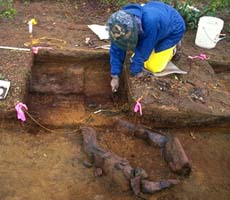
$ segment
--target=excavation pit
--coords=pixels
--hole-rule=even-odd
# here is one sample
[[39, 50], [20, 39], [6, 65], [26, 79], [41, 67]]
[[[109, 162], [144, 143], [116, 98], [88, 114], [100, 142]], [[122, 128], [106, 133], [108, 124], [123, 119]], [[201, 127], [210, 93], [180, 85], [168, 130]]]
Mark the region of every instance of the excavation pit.
[[[38, 126], [27, 117], [25, 124], [16, 119], [14, 106], [18, 101], [29, 104], [43, 105], [44, 110], [33, 107], [33, 110], [29, 105], [29, 112], [38, 120], [41, 111], [44, 117], [51, 117], [53, 111], [51, 106], [44, 106], [43, 100], [53, 97], [53, 101], [64, 102], [75, 98], [67, 95], [58, 95], [35, 93], [28, 93], [25, 81], [30, 79], [33, 54], [24, 52], [1, 50], [0, 69], [0, 78], [11, 81], [11, 86], [6, 101], [0, 101], [0, 117], [6, 118], [11, 117], [9, 121], [1, 120], [0, 129], [0, 175], [0, 193], [1, 199], [31, 199], [35, 200], [48, 199], [65, 199], [104, 200], [110, 199], [117, 200], [127, 200], [142, 199], [134, 196], [131, 192], [122, 192], [115, 190], [113, 186], [104, 181], [102, 177], [95, 177], [92, 168], [87, 168], [82, 164], [86, 160], [86, 156], [82, 149], [82, 138], [80, 132], [65, 133], [79, 128], [75, 126], [71, 127], [63, 125], [72, 123], [73, 119], [67, 123], [58, 123], [59, 128], [46, 124], [49, 127], [62, 133], [50, 133]], [[34, 28], [34, 40], [42, 37], [58, 39], [62, 41], [66, 41], [66, 45], [62, 45], [64, 51], [71, 49], [77, 50], [83, 47], [95, 51], [94, 47], [109, 43], [105, 41], [101, 41], [88, 29], [87, 24], [97, 23], [103, 24], [113, 10], [109, 7], [103, 7], [99, 1], [53, 1], [31, 1], [27, 4], [23, 1], [14, 1], [14, 7], [17, 11], [16, 19], [1, 19], [1, 46], [24, 47], [25, 42], [31, 41], [28, 32], [27, 21], [33, 17], [39, 22]], [[171, 128], [164, 130], [168, 123], [162, 121], [162, 133], [172, 134], [179, 138], [193, 164], [193, 170], [189, 178], [185, 179], [181, 184], [171, 189], [149, 196], [145, 196], [145, 199], [167, 200], [190, 199], [229, 199], [230, 184], [229, 169], [230, 156], [229, 145], [229, 120], [225, 129], [221, 123], [222, 119], [217, 123], [207, 122], [205, 128], [187, 126], [181, 130], [176, 128], [184, 118], [177, 119], [172, 111], [170, 118], [174, 120]], [[182, 51], [187, 55], [194, 56], [204, 52], [212, 60], [221, 61], [229, 61], [230, 40], [226, 39], [219, 42], [214, 49], [202, 49], [195, 46], [195, 33], [187, 29], [182, 45]], [[104, 130], [109, 128], [111, 113], [100, 112], [94, 115], [94, 119], [89, 120], [89, 124], [100, 129], [99, 134], [103, 134]], [[216, 99], [220, 95], [224, 99], [229, 99], [229, 93], [222, 89], [223, 80], [227, 85], [228, 92], [230, 87], [229, 75], [226, 70], [224, 73], [212, 74], [217, 75], [220, 82], [211, 85], [211, 89], [217, 92]], [[84, 111], [89, 114], [99, 110], [101, 100], [95, 100], [97, 104], [91, 104], [89, 108], [82, 105], [75, 107], [84, 118]], [[145, 124], [152, 127], [151, 131], [156, 129], [155, 120], [148, 124], [146, 119], [137, 115], [137, 124]], [[229, 39], [228, 23], [230, 14], [221, 12], [219, 17], [224, 19], [226, 27], [224, 31]], [[38, 46], [50, 46], [55, 49], [60, 47], [52, 44], [53, 40], [45, 41]], [[223, 106], [210, 105], [214, 110], [220, 108], [220, 112], [228, 108], [229, 104]], [[84, 97], [77, 96], [74, 101], [87, 105]], [[202, 102], [191, 99], [195, 106], [202, 107]], [[194, 60], [192, 69], [201, 63], [206, 61]], [[198, 75], [204, 67], [200, 65], [195, 71]], [[85, 44], [85, 38], [90, 38], [91, 45]], [[213, 69], [216, 73], [220, 68], [216, 65]], [[45, 115], [46, 108], [51, 110], [50, 114]], [[153, 99], [162, 102], [165, 98]], [[191, 125], [191, 118], [187, 118], [187, 122]], [[158, 117], [158, 109], [153, 116]], [[202, 74], [198, 81], [203, 81]], [[68, 110], [63, 106], [62, 112]], [[189, 63], [185, 62], [184, 70]], [[143, 109], [144, 115], [146, 115], [146, 109]], [[132, 114], [133, 107], [129, 107]], [[59, 111], [60, 118], [55, 121], [62, 119]], [[179, 99], [178, 94], [174, 97]], [[166, 111], [164, 117], [169, 113]], [[81, 114], [80, 109], [84, 109]]]
[[78, 125], [80, 121], [92, 113], [98, 110], [113, 110], [114, 102], [111, 93], [110, 84], [109, 86], [110, 77], [109, 58], [108, 53], [102, 52], [89, 52], [79, 51], [72, 55], [68, 55], [58, 54], [56, 51], [55, 55], [50, 55], [52, 52], [46, 52], [35, 57], [35, 63], [32, 68], [30, 84], [30, 96], [28, 99], [28, 104], [31, 110], [35, 115], [39, 115], [39, 119], [43, 124], [60, 127], [63, 126], [71, 126]]
[[[28, 91], [24, 103], [28, 104], [30, 114], [42, 125], [57, 132], [50, 133], [38, 124], [33, 121], [27, 116], [27, 121], [25, 125], [17, 129], [14, 123], [12, 130], [26, 129], [27, 134], [34, 138], [29, 141], [34, 145], [33, 148], [32, 156], [36, 156], [36, 152], [42, 153], [42, 158], [50, 157], [55, 149], [61, 152], [54, 155], [55, 160], [63, 159], [61, 166], [54, 162], [54, 165], [45, 164], [42, 160], [37, 161], [31, 164], [32, 168], [36, 170], [36, 162], [46, 166], [54, 174], [49, 176], [55, 181], [57, 176], [64, 176], [59, 170], [65, 171], [68, 168], [68, 177], [59, 179], [65, 181], [69, 188], [74, 187], [73, 181], [81, 180], [80, 186], [88, 188], [89, 181], [92, 186], [92, 178], [96, 183], [97, 191], [103, 190], [105, 193], [111, 191], [116, 194], [122, 190], [116, 188], [109, 177], [104, 179], [100, 177], [95, 177], [93, 170], [85, 167], [83, 162], [89, 159], [85, 157], [82, 149], [82, 138], [79, 129], [79, 125], [88, 125], [94, 127], [98, 130], [98, 142], [104, 149], [109, 150], [115, 154], [128, 160], [134, 168], [142, 168], [148, 173], [150, 181], [158, 181], [164, 179], [177, 179], [181, 180], [182, 184], [169, 190], [168, 193], [189, 187], [184, 183], [194, 181], [194, 185], [200, 177], [200, 171], [195, 170], [192, 174], [192, 179], [177, 175], [172, 172], [168, 164], [164, 160], [160, 149], [150, 146], [147, 142], [133, 136], [113, 127], [114, 117], [123, 117], [134, 124], [141, 125], [145, 125], [150, 128], [155, 128], [155, 121], [150, 122], [138, 114], [133, 115], [133, 107], [135, 102], [131, 101], [126, 92], [127, 87], [122, 87], [115, 99], [111, 94], [110, 87], [109, 57], [107, 52], [99, 52], [95, 53], [82, 51], [74, 52], [42, 51], [34, 57], [34, 61], [28, 83]], [[201, 155], [206, 157], [208, 146], [202, 147], [203, 143], [206, 142], [206, 138], [195, 134], [194, 138], [198, 138], [193, 140], [189, 134], [191, 130], [185, 129], [180, 136], [181, 142], [189, 156], [195, 160], [201, 168], [203, 174], [206, 170], [206, 164], [195, 159], [201, 153], [199, 149], [203, 149], [205, 153]], [[167, 78], [167, 82], [180, 85], [172, 76]], [[223, 136], [223, 138], [217, 139], [218, 143], [224, 143], [224, 137], [228, 138], [228, 136]], [[122, 107], [128, 103], [128, 108], [124, 114]], [[57, 143], [62, 145], [64, 151], [53, 144]], [[144, 115], [148, 114], [147, 107], [143, 109]], [[209, 143], [213, 145], [217, 145], [212, 139]], [[167, 127], [167, 123], [160, 123], [163, 127]], [[181, 122], [182, 118], [172, 118]], [[211, 169], [213, 171], [217, 170], [214, 165]], [[147, 80], [146, 84], [152, 83], [151, 80]], [[194, 86], [188, 82], [190, 89]], [[47, 185], [53, 181], [47, 180]], [[165, 194], [164, 192], [160, 194], [155, 194], [160, 196]], [[146, 105], [146, 98], [142, 103]], [[212, 154], [208, 154], [209, 158], [212, 158]], [[153, 156], [153, 160], [146, 156]], [[221, 91], [218, 85], [217, 92]], [[94, 195], [94, 190], [89, 192]], [[2, 124], [2, 130], [6, 130]], [[76, 175], [76, 167], [79, 172]], [[11, 97], [11, 90], [8, 97]], [[68, 83], [63, 85], [63, 81]], [[13, 119], [15, 120], [15, 110]], [[84, 178], [80, 176], [84, 173]], [[159, 84], [164, 83], [160, 80]], [[199, 100], [196, 104], [200, 105]], [[36, 142], [37, 137], [40, 141]], [[97, 77], [93, 79], [96, 73]], [[171, 93], [165, 93], [166, 96]], [[74, 83], [75, 79], [78, 84]], [[31, 69], [27, 66], [27, 70]], [[153, 115], [157, 117], [157, 113]], [[45, 140], [41, 139], [45, 136]], [[223, 150], [218, 146], [219, 150]], [[74, 176], [74, 180], [70, 179]], [[208, 185], [208, 181], [204, 184]], [[135, 154], [132, 152], [136, 150]]]
[[[31, 77], [29, 81], [29, 92], [27, 100], [30, 116], [38, 128], [30, 129], [33, 134], [39, 129], [45, 129], [51, 132], [57, 128], [66, 129], [68, 133], [72, 130], [80, 131], [77, 129], [73, 129], [81, 125], [90, 125], [96, 127], [101, 130], [98, 136], [99, 145], [106, 150], [111, 152], [116, 155], [123, 157], [129, 161], [131, 166], [135, 166], [135, 169], [143, 169], [147, 171], [149, 180], [156, 181], [176, 179], [179, 177], [172, 173], [168, 165], [164, 160], [162, 156], [162, 148], [155, 149], [144, 141], [136, 138], [135, 135], [126, 134], [117, 127], [113, 126], [116, 119], [114, 116], [124, 117], [124, 105], [128, 105], [128, 99], [125, 93], [125, 87], [121, 87], [117, 95], [117, 100], [111, 93], [111, 89], [109, 84], [110, 80], [109, 55], [104, 52], [90, 52], [78, 51], [71, 54], [62, 55], [63, 53], [48, 51], [42, 51], [34, 57], [34, 64], [31, 71]], [[125, 115], [132, 121], [135, 119], [132, 113]]]
[[[119, 173], [114, 175], [103, 174], [103, 170], [97, 167], [89, 172], [98, 179], [103, 176], [99, 185], [107, 184], [115, 187], [113, 191], [133, 191], [135, 195], [141, 192], [152, 193], [161, 190], [160, 186], [170, 187], [180, 180], [182, 184], [188, 180], [183, 176], [179, 176], [175, 173], [186, 175], [190, 174], [191, 168], [191, 163], [184, 159], [182, 171], [174, 161], [183, 159], [184, 154], [173, 150], [174, 146], [167, 145], [167, 149], [161, 145], [157, 147], [150, 146], [145, 134], [141, 136], [129, 130], [128, 132], [114, 126], [114, 122], [119, 118], [124, 118], [137, 126], [144, 125], [150, 128], [180, 126], [191, 125], [210, 124], [229, 119], [229, 100], [225, 97], [228, 92], [223, 83], [218, 81], [218, 77], [207, 62], [189, 62], [184, 55], [178, 66], [189, 72], [188, 76], [177, 76], [179, 81], [172, 75], [160, 78], [149, 77], [149, 76], [138, 79], [129, 75], [128, 66], [124, 71], [124, 75], [121, 80], [121, 87], [116, 95], [112, 95], [110, 85], [110, 78], [109, 55], [107, 51], [76, 50], [78, 51], [42, 50], [37, 55], [25, 54], [33, 63], [31, 69], [27, 64], [23, 69], [23, 80], [27, 80], [22, 85], [20, 98], [29, 108], [28, 112], [33, 118], [27, 115], [27, 132], [36, 135], [49, 132], [53, 134], [71, 134], [81, 134], [79, 126], [90, 126], [98, 130], [98, 143], [104, 151], [117, 158], [129, 163], [136, 173], [136, 169], [143, 169], [148, 175], [147, 181], [138, 177], [133, 177], [128, 180]], [[135, 102], [140, 96], [144, 96], [141, 102], [143, 110], [143, 116], [138, 113], [132, 113]], [[11, 114], [15, 115], [14, 108], [11, 104]], [[81, 167], [88, 158], [81, 159]], [[22, 55], [16, 52], [15, 59]], [[112, 167], [113, 159], [108, 162]], [[13, 83], [13, 88], [19, 88]], [[9, 96], [15, 90], [10, 90]], [[82, 141], [76, 144], [82, 146]], [[174, 144], [178, 145], [177, 140]], [[163, 180], [167, 182], [158, 182]]]

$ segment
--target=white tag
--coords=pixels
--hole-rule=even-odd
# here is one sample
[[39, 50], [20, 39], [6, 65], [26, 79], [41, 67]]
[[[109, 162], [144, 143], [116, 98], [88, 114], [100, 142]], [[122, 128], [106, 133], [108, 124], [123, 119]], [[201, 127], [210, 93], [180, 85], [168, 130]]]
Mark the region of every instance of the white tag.
[[99, 38], [101, 40], [109, 39], [109, 34], [107, 30], [106, 31], [106, 26], [99, 25], [93, 24], [92, 25], [88, 25], [88, 26]]
[[0, 100], [3, 99], [5, 99], [9, 90], [10, 86], [10, 82], [8, 81], [0, 80]]

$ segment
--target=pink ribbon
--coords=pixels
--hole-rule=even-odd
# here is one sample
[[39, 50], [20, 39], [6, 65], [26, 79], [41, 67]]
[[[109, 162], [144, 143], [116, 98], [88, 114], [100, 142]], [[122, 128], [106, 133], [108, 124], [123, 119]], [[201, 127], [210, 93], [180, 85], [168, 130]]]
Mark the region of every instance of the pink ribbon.
[[144, 114], [142, 112], [142, 106], [140, 102], [140, 101], [142, 98], [143, 97], [139, 98], [136, 102], [135, 106], [134, 107], [134, 111], [136, 114], [139, 110], [140, 115]]
[[32, 47], [32, 51], [34, 54], [38, 54], [38, 51], [41, 49], [48, 49], [48, 50], [53, 48], [49, 47], [44, 47], [38, 46], [40, 47]]
[[22, 109], [23, 108], [27, 110], [28, 110], [28, 107], [24, 104], [20, 102], [21, 103], [18, 103], [15, 107], [15, 108], [17, 112], [17, 119], [18, 119], [24, 122], [25, 120], [26, 122], [26, 118], [24, 113]]
[[202, 60], [207, 60], [210, 58], [205, 54], [200, 54], [197, 56], [188, 56], [188, 58], [193, 59], [197, 59], [195, 58]]

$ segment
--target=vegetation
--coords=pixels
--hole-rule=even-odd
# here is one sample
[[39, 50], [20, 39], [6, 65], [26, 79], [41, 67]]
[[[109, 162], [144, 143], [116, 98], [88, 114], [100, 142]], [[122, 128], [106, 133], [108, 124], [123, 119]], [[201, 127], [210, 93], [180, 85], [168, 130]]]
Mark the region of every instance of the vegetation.
[[[204, 3], [204, 1], [198, 0], [194, 1], [188, 0], [184, 1], [172, 0], [159, 0], [165, 3], [169, 4], [178, 10], [184, 19], [186, 23], [188, 29], [193, 29], [191, 30], [197, 29], [199, 18], [205, 15], [213, 16], [216, 15], [217, 11], [230, 8], [230, 1], [228, 0], [210, 0]], [[126, 4], [130, 1], [126, 0], [99, 0], [104, 4], [110, 4], [114, 6], [122, 6]], [[197, 8], [194, 4], [199, 5], [201, 5], [202, 9]], [[132, 1], [133, 2], [144, 2], [142, 1]]]
[[[128, 0], [101, 0], [99, 1], [103, 4], [109, 4], [116, 7], [122, 6], [126, 4], [130, 3], [130, 1]], [[136, 2], [137, 1], [132, 1], [132, 2]]]
[[3, 80], [4, 78], [4, 77], [0, 72], [0, 80]]
[[183, 3], [177, 3], [175, 7], [179, 12], [184, 19], [188, 28], [193, 30], [197, 28], [199, 20], [199, 18], [203, 15], [201, 11], [187, 2]]
[[[230, 8], [230, 1], [228, 0], [216, 0], [208, 1], [206, 5], [201, 5], [202, 7], [202, 9], [200, 9], [194, 6], [194, 1], [187, 0], [184, 2], [172, 0], [164, 0], [162, 1], [171, 5], [177, 9], [184, 19], [188, 28], [189, 29], [193, 29], [191, 30], [197, 29], [199, 18], [205, 15], [211, 16], [215, 16], [217, 11], [222, 10], [226, 8]], [[199, 5], [199, 1], [195, 3], [198, 5]]]
[[[189, 0], [184, 1], [172, 0], [159, 0], [168, 4], [169, 4], [177, 9], [180, 13], [184, 19], [189, 30], [190, 29], [196, 29], [198, 25], [198, 22], [200, 17], [206, 15], [213, 16], [217, 13], [215, 12], [225, 9], [229, 9], [230, 7], [230, 1], [228, 0], [209, 0], [205, 1], [197, 0], [193, 1]], [[15, 8], [13, 8], [13, 0], [0, 0], [0, 19], [3, 18], [14, 18], [17, 12]], [[134, 0], [133, 1], [127, 0], [98, 0], [103, 4], [109, 4], [114, 7], [119, 7], [124, 5], [130, 2], [147, 2], [147, 0], [146, 1]], [[196, 8], [197, 7], [193, 4], [199, 5], [203, 8], [202, 9]], [[23, 0], [24, 3], [28, 3], [30, 1], [28, 0]]]
[[13, 2], [13, 0], [0, 0], [0, 19], [3, 18], [13, 18], [16, 14], [17, 13], [16, 8], [15, 10], [12, 6]]

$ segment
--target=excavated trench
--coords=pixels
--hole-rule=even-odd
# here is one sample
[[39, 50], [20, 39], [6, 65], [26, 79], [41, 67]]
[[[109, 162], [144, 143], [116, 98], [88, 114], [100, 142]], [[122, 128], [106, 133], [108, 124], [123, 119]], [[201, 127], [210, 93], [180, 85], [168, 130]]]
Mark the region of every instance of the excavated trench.
[[[83, 57], [80, 51], [79, 55], [69, 56], [64, 56], [60, 54], [51, 55], [47, 54], [42, 54], [35, 57], [30, 83], [29, 104], [31, 114], [36, 118], [38, 126], [46, 126], [50, 128], [57, 128], [83, 127], [83, 146], [86, 154], [93, 155], [89, 162], [84, 162], [86, 166], [94, 165], [95, 171], [95, 176], [100, 176], [105, 175], [106, 181], [118, 186], [121, 191], [126, 191], [130, 189], [136, 194], [143, 192], [152, 193], [179, 183], [176, 180], [184, 180], [183, 175], [189, 175], [191, 170], [191, 162], [187, 156], [179, 139], [175, 137], [171, 141], [172, 135], [163, 133], [161, 134], [150, 131], [153, 136], [149, 136], [148, 130], [144, 128], [137, 124], [136, 118], [129, 114], [123, 115], [124, 107], [128, 103], [125, 91], [123, 86], [117, 96], [113, 96], [109, 85], [110, 79], [109, 56], [103, 53], [99, 54], [90, 53]], [[155, 137], [164, 137], [165, 143], [160, 145], [153, 139]], [[127, 130], [122, 127], [118, 127], [115, 125], [122, 117], [129, 121], [121, 121], [122, 126], [125, 126]], [[226, 71], [226, 67], [222, 68], [218, 66], [216, 73], [221, 74]], [[91, 131], [95, 132], [94, 136], [90, 137]], [[116, 167], [124, 164], [127, 167]], [[146, 175], [139, 175], [140, 171]], [[126, 168], [130, 168], [127, 173]], [[158, 182], [163, 180], [167, 182]], [[137, 128], [141, 127], [141, 131]], [[87, 141], [91, 141], [90, 145]], [[127, 166], [123, 162], [128, 163]]]
[[[28, 99], [28, 106], [30, 109], [30, 113], [34, 118], [38, 129], [46, 128], [51, 130], [57, 128], [69, 130], [74, 127], [85, 126], [92, 127], [98, 134], [96, 135], [99, 145], [105, 152], [109, 152], [126, 160], [127, 159], [133, 169], [141, 169], [151, 181], [160, 181], [165, 178], [166, 182], [156, 183], [159, 187], [156, 191], [172, 186], [174, 182], [167, 182], [167, 180], [181, 178], [170, 171], [170, 168], [162, 155], [163, 145], [158, 148], [154, 145], [148, 144], [145, 130], [139, 138], [135, 136], [137, 122], [135, 122], [135, 117], [126, 113], [127, 99], [124, 88], [121, 84], [122, 89], [115, 97], [111, 93], [111, 89], [109, 84], [110, 80], [109, 55], [101, 53], [100, 57], [93, 54], [82, 58], [81, 55], [74, 56], [52, 55], [37, 55], [35, 58], [30, 81], [30, 91]], [[114, 182], [114, 177], [120, 177], [119, 173], [113, 172], [106, 172], [105, 174], [112, 179], [108, 182], [113, 182], [123, 191], [128, 189], [123, 186], [126, 178], [128, 183], [133, 180], [122, 175], [124, 179], [120, 179]], [[114, 125], [117, 120], [124, 118], [130, 122], [134, 122], [133, 127], [128, 131]], [[182, 157], [182, 163], [179, 163], [179, 168], [185, 167], [180, 165], [186, 164]], [[105, 166], [100, 166], [103, 172], [108, 171]], [[137, 188], [133, 188], [134, 193], [139, 193]], [[190, 173], [190, 162], [188, 172], [183, 173], [183, 175]], [[90, 164], [97, 163], [97, 158]], [[182, 154], [185, 152], [182, 147]], [[135, 183], [141, 187], [140, 183]], [[155, 193], [154, 185], [154, 191], [148, 193]], [[33, 129], [33, 133], [37, 131]]]
[[[56, 199], [69, 199], [78, 197], [80, 199], [108, 199], [112, 196], [116, 199], [133, 199], [133, 193], [138, 194], [142, 192], [152, 193], [175, 184], [180, 180], [180, 184], [169, 190], [155, 194], [157, 199], [185, 199], [188, 195], [194, 199], [202, 199], [204, 194], [213, 200], [221, 194], [224, 199], [229, 193], [229, 178], [224, 175], [228, 173], [229, 141], [228, 127], [201, 129], [197, 128], [169, 129], [156, 129], [152, 123], [143, 125], [129, 107], [125, 89], [122, 84], [118, 96], [112, 96], [109, 84], [110, 80], [109, 57], [107, 52], [87, 52], [87, 54], [83, 51], [76, 54], [70, 54], [43, 52], [35, 56], [29, 83], [30, 90], [26, 103], [29, 108], [29, 113], [34, 117], [35, 121], [28, 119], [24, 126], [13, 124], [11, 129], [1, 129], [1, 144], [4, 150], [2, 154], [0, 170], [5, 172], [1, 181], [3, 186], [0, 191], [12, 191], [7, 195], [32, 198], [37, 197], [39, 199], [48, 197]], [[153, 137], [161, 135], [167, 142], [169, 138], [179, 138], [171, 143], [167, 143], [159, 147]], [[21, 192], [22, 179], [24, 188], [30, 188], [30, 192]], [[88, 138], [92, 143], [87, 147], [87, 136], [92, 136]], [[189, 176], [184, 176], [184, 172], [189, 174], [191, 165], [192, 171]], [[5, 170], [9, 167], [13, 170], [13, 174]], [[17, 134], [5, 134], [9, 130]], [[120, 119], [122, 126], [115, 125]], [[55, 131], [50, 133], [44, 127]], [[14, 177], [20, 173], [20, 180]], [[8, 180], [10, 186], [6, 185], [4, 180]], [[141, 196], [145, 199], [152, 198], [149, 196]], [[8, 158], [12, 158], [9, 165]], [[92, 137], [96, 134], [96, 140]], [[41, 195], [45, 193], [46, 197]], [[159, 182], [163, 180], [167, 182]]]
[[75, 57], [58, 55], [52, 56], [44, 56], [42, 55], [35, 58], [34, 66], [32, 68], [32, 72], [30, 84], [30, 88], [29, 105], [33, 113], [37, 115], [42, 124], [45, 124], [51, 126], [72, 126], [77, 125], [79, 120], [84, 119], [90, 112], [99, 110], [100, 109], [111, 109], [113, 105], [113, 100], [111, 95], [109, 82], [110, 76], [109, 77], [108, 55], [104, 54], [99, 56], [91, 55], [85, 58], [80, 54]]
[[[109, 58], [108, 52], [102, 51], [80, 51], [75, 52], [47, 52], [45, 51], [35, 56], [34, 63], [32, 67], [31, 77], [29, 87], [29, 91], [28, 103], [35, 116], [38, 116], [42, 124], [59, 127], [63, 126], [67, 127], [76, 125], [81, 120], [87, 117], [90, 113], [120, 114], [125, 111], [132, 111], [133, 103], [130, 94], [136, 90], [142, 94], [147, 92], [139, 91], [141, 84], [134, 85], [131, 92], [128, 83], [124, 88], [123, 79], [120, 82], [120, 89], [116, 95], [111, 94]], [[229, 69], [226, 63], [212, 62], [208, 63], [213, 67], [213, 72], [228, 88], [229, 80]], [[150, 123], [146, 125], [151, 127], [151, 121], [152, 115], [148, 114], [152, 112], [150, 107], [146, 112], [145, 117], [150, 118]], [[146, 102], [157, 97], [154, 91], [148, 91], [153, 93], [153, 96], [146, 97]], [[165, 91], [158, 94], [162, 98], [166, 98], [169, 92]], [[192, 125], [195, 120], [196, 113], [193, 115], [189, 123], [189, 118], [187, 123]], [[180, 98], [186, 98], [184, 97], [175, 98], [175, 103], [182, 104]], [[154, 125], [165, 128], [163, 124], [158, 126], [157, 119], [154, 118]], [[98, 125], [110, 124], [111, 120], [107, 120], [106, 123], [99, 122]], [[131, 114], [131, 120], [138, 120]], [[176, 84], [183, 87], [180, 83], [175, 83], [171, 80], [172, 84]], [[204, 110], [214, 105], [209, 104]], [[145, 85], [150, 88], [148, 80]], [[184, 113], [186, 116], [186, 108], [184, 108]], [[183, 120], [183, 116], [176, 116], [180, 118]], [[178, 121], [176, 125], [183, 124]], [[198, 103], [192, 106], [200, 106]], [[170, 121], [166, 114], [166, 120]], [[127, 86], [129, 89], [128, 93], [126, 90]], [[178, 90], [173, 95], [177, 95]], [[144, 120], [139, 120], [141, 124]], [[220, 106], [218, 103], [214, 106]], [[197, 112], [200, 110], [194, 108]], [[224, 101], [224, 98], [219, 100]], [[146, 109], [149, 108], [147, 104]], [[151, 84], [155, 84], [153, 81]], [[208, 89], [214, 89], [206, 87]], [[219, 108], [223, 110], [225, 108]], [[179, 110], [178, 115], [180, 114]]]

